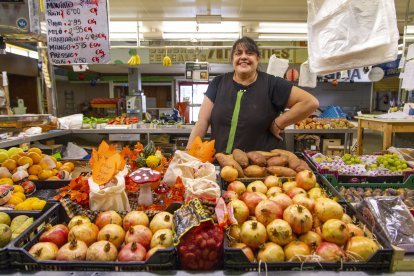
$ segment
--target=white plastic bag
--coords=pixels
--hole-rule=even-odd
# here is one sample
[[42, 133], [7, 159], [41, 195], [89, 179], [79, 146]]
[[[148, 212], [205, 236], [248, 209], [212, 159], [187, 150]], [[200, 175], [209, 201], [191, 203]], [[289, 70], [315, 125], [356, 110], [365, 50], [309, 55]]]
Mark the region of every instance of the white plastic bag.
[[82, 127], [83, 115], [84, 114], [75, 114], [64, 117], [58, 118], [59, 126], [60, 129], [79, 129]]
[[394, 1], [390, 0], [307, 0], [308, 8], [308, 49], [310, 68], [312, 72], [323, 74], [334, 73], [342, 70], [358, 68], [395, 60], [397, 58], [399, 33], [398, 34], [396, 15]]
[[281, 59], [276, 57], [277, 56], [273, 54], [269, 59], [269, 61], [267, 69], [267, 73], [273, 75], [277, 77], [281, 77], [283, 78], [285, 73], [289, 66], [289, 60], [285, 59]]
[[302, 87], [306, 87], [315, 88], [317, 84], [317, 74], [311, 72], [309, 66], [308, 61], [305, 61], [300, 67], [299, 81], [298, 85]]
[[87, 154], [88, 156], [88, 152], [82, 148], [71, 142], [68, 142], [66, 149], [63, 154], [63, 157], [66, 159], [83, 159]]
[[93, 181], [92, 175], [88, 180], [90, 190], [89, 197], [89, 206], [91, 210], [104, 211], [111, 210], [118, 211], [130, 211], [130, 207], [128, 198], [125, 191], [125, 177], [129, 170], [126, 167], [116, 175], [114, 180], [116, 185], [101, 189], [99, 185]]

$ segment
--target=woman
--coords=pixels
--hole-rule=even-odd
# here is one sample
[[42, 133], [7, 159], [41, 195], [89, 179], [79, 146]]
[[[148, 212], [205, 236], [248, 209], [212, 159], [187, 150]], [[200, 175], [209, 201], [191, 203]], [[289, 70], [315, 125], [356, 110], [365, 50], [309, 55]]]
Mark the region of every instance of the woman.
[[[246, 151], [259, 150], [267, 151], [283, 147], [281, 133], [285, 127], [305, 118], [312, 114], [319, 105], [318, 100], [307, 92], [293, 85], [284, 79], [258, 71], [258, 66], [260, 55], [257, 44], [250, 37], [243, 37], [236, 41], [232, 47], [231, 58], [234, 71], [214, 78], [206, 91], [199, 113], [198, 120], [189, 137], [188, 146], [192, 143], [196, 136], [204, 137], [211, 124], [211, 138], [215, 140], [216, 152], [230, 153], [236, 148]], [[286, 107], [290, 110], [280, 115]]]

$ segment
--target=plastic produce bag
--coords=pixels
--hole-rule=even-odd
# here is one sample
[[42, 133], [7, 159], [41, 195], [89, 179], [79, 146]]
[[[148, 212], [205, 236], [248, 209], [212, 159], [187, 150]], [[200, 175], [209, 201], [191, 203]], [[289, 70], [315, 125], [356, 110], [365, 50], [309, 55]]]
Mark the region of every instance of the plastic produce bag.
[[388, 152], [397, 154], [403, 159], [411, 166], [414, 166], [414, 149], [412, 148], [401, 148], [391, 147], [387, 149]]
[[299, 81], [298, 85], [302, 87], [306, 87], [315, 88], [317, 84], [317, 74], [311, 72], [310, 69], [308, 61], [305, 61], [300, 67]]
[[89, 153], [82, 148], [71, 142], [68, 142], [65, 152], [63, 153], [63, 157], [66, 159], [83, 159]]
[[267, 73], [275, 76], [283, 78], [284, 75], [289, 66], [289, 61], [286, 59], [282, 59], [275, 57], [277, 56], [273, 54], [269, 59], [269, 61], [267, 69]]
[[307, 0], [308, 8], [308, 50], [310, 67], [311, 71], [320, 74], [325, 74], [334, 73], [343, 70], [356, 68], [373, 65], [394, 60], [397, 58], [399, 33], [397, 27], [396, 13], [395, 8], [394, 1], [389, 0]]
[[59, 118], [58, 117], [59, 127], [61, 129], [79, 129], [82, 127], [83, 115], [84, 114], [76, 114], [68, 116]]
[[115, 176], [111, 181], [113, 183], [109, 183], [108, 187], [102, 188], [101, 186], [94, 182], [91, 175], [88, 180], [90, 190], [89, 195], [89, 204], [90, 210], [97, 211], [105, 211], [109, 210], [120, 211], [130, 211], [130, 207], [128, 198], [125, 191], [125, 177], [129, 170], [125, 167], [124, 169], [117, 174]]

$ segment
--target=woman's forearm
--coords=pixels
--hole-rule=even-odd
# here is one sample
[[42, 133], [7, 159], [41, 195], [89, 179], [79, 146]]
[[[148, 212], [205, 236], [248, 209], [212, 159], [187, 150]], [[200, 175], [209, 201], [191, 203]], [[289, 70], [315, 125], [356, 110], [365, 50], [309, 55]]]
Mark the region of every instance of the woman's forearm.
[[204, 121], [199, 121], [201, 120], [197, 121], [191, 132], [190, 137], [189, 137], [186, 149], [189, 147], [197, 136], [200, 136], [200, 138], [204, 138], [204, 137], [207, 132], [209, 125], [209, 123]]
[[319, 105], [318, 101], [304, 101], [298, 103], [294, 105], [286, 112], [281, 115], [275, 119], [275, 121], [279, 127], [283, 129], [284, 128], [290, 125], [306, 118], [314, 112]]

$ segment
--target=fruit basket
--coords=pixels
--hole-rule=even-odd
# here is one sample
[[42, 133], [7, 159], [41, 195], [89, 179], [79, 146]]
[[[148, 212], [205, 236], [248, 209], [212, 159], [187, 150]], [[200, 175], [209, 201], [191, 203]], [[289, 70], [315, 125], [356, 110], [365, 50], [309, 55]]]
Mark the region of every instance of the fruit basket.
[[[177, 257], [175, 249], [173, 246], [163, 249], [157, 250], [147, 261], [137, 262], [123, 262], [113, 261], [105, 262], [83, 261], [73, 261], [69, 262], [52, 260], [53, 261], [40, 261], [31, 256], [28, 252], [29, 248], [38, 242], [41, 235], [44, 231], [43, 227], [39, 229], [42, 224], [48, 224], [55, 225], [61, 223], [66, 223], [68, 219], [67, 215], [62, 205], [58, 205], [50, 209], [39, 218], [32, 226], [13, 242], [9, 249], [9, 253], [11, 257], [11, 266], [22, 271], [33, 271], [37, 270], [54, 271], [137, 271], [160, 270], [171, 270], [176, 268], [177, 264]], [[171, 214], [174, 210], [172, 208], [167, 210]], [[178, 208], [175, 204], [174, 208]]]
[[[301, 262], [297, 261], [271, 262], [264, 263], [250, 262], [241, 249], [237, 248], [230, 248], [228, 237], [225, 238], [224, 247], [224, 269], [227, 270], [252, 271], [269, 271], [294, 270], [298, 271], [321, 270], [346, 271], [366, 271], [389, 272], [391, 267], [391, 262], [393, 254], [393, 250], [388, 240], [380, 233], [374, 230], [373, 233], [376, 237], [377, 241], [381, 244], [382, 248], [377, 251], [367, 262], [323, 262], [319, 261], [317, 262], [307, 261]], [[341, 204], [348, 215], [355, 216], [357, 220], [368, 226], [369, 225], [365, 220], [350, 204], [342, 202]]]
[[[32, 220], [36, 220], [39, 218], [45, 213], [52, 208], [53, 208], [58, 204], [54, 203], [48, 202], [45, 206], [42, 211], [20, 211], [8, 210], [4, 210], [1, 212], [7, 213], [11, 219], [12, 220], [17, 217], [23, 215], [34, 219]], [[11, 244], [9, 241], [8, 245], [7, 245], [2, 248], [0, 248], [0, 269], [5, 269], [9, 267], [10, 263], [9, 253], [8, 249]], [[21, 235], [25, 233], [25, 231], [24, 230], [21, 234]], [[19, 238], [19, 236], [16, 237]]]

